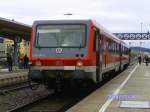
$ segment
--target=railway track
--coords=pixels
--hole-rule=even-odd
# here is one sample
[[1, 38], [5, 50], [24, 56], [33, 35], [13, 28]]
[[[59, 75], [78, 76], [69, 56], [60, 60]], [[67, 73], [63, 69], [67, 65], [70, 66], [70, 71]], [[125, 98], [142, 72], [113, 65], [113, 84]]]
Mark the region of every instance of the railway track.
[[39, 99], [26, 103], [28, 104], [19, 105], [19, 106], [7, 111], [8, 112], [66, 112], [64, 111], [68, 109], [72, 106], [88, 95], [92, 92], [94, 91], [90, 89], [88, 89], [83, 88], [79, 90], [75, 89], [71, 91], [59, 92], [61, 93], [57, 94], [52, 93], [46, 96], [43, 95], [41, 98], [37, 98]]
[[[41, 101], [45, 98], [51, 94], [52, 94], [52, 91], [50, 91], [46, 90], [44, 86], [43, 85], [39, 85], [39, 86], [37, 89], [37, 84], [34, 84], [34, 83], [30, 85], [26, 83], [23, 84], [11, 86], [12, 87], [3, 88], [3, 90], [1, 90], [0, 99], [0, 112], [7, 112], [11, 111], [10, 112], [14, 110], [14, 111], [29, 104], [31, 104], [35, 102]], [[31, 89], [31, 87], [34, 88], [36, 87], [36, 89], [34, 90]]]

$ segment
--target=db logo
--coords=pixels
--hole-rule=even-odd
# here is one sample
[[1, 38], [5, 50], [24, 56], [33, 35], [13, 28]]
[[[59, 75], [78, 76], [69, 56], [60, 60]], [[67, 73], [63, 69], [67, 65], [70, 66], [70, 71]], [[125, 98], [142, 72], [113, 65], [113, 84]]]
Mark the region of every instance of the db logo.
[[62, 48], [56, 48], [56, 53], [60, 54], [61, 52], [62, 54]]

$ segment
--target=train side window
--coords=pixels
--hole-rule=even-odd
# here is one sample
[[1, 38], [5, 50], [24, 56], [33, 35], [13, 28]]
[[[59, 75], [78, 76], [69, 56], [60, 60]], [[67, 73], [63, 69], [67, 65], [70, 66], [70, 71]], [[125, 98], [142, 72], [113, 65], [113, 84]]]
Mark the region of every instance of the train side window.
[[115, 52], [117, 55], [117, 44], [115, 42]]
[[115, 53], [115, 42], [113, 40], [113, 53]]
[[113, 41], [109, 40], [109, 51], [112, 52], [112, 42]]
[[110, 43], [110, 52], [113, 53], [114, 51], [114, 41], [111, 40]]
[[115, 43], [115, 52], [117, 55], [117, 43]]
[[117, 54], [119, 54], [119, 44], [117, 44]]
[[125, 54], [125, 50], [123, 46], [123, 54]]
[[114, 42], [113, 40], [111, 45], [112, 53], [114, 53]]
[[108, 41], [108, 51], [111, 52], [112, 50], [111, 46], [113, 45], [111, 45], [112, 43], [110, 39]]
[[114, 54], [114, 41], [112, 41], [112, 51]]
[[127, 55], [128, 53], [128, 49], [126, 48], [125, 54]]

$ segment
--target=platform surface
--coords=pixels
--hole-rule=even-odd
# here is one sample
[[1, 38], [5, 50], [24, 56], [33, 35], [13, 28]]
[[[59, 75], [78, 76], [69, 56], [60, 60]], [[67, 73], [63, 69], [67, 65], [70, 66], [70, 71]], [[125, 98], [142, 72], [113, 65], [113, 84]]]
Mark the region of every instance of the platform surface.
[[[127, 70], [124, 71], [107, 83], [88, 96], [84, 99], [68, 110], [67, 112], [150, 112], [150, 108], [142, 108], [142, 106], [145, 107], [149, 107], [150, 105], [150, 66], [146, 66], [144, 63], [141, 65], [135, 64], [134, 66], [130, 66]], [[125, 106], [126, 107], [121, 107], [121, 106]]]
[[8, 70], [1, 70], [0, 73], [0, 87], [8, 86], [14, 84], [27, 81], [28, 79], [28, 70], [20, 69], [21, 70], [17, 70], [9, 72]]
[[0, 76], [7, 74], [10, 75], [20, 73], [26, 73], [30, 70], [26, 69], [21, 69], [10, 71], [9, 72], [7, 68], [3, 69], [0, 69]]

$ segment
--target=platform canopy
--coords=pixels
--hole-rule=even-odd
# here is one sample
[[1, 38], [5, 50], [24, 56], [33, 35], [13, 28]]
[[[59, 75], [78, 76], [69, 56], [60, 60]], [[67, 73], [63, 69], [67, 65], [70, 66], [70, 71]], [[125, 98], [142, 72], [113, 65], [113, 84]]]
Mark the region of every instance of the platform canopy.
[[17, 22], [16, 21], [3, 18], [0, 17], [0, 37], [7, 38], [12, 40], [16, 40], [14, 39], [19, 37], [25, 40], [29, 40], [31, 30], [31, 26], [21, 23]]

